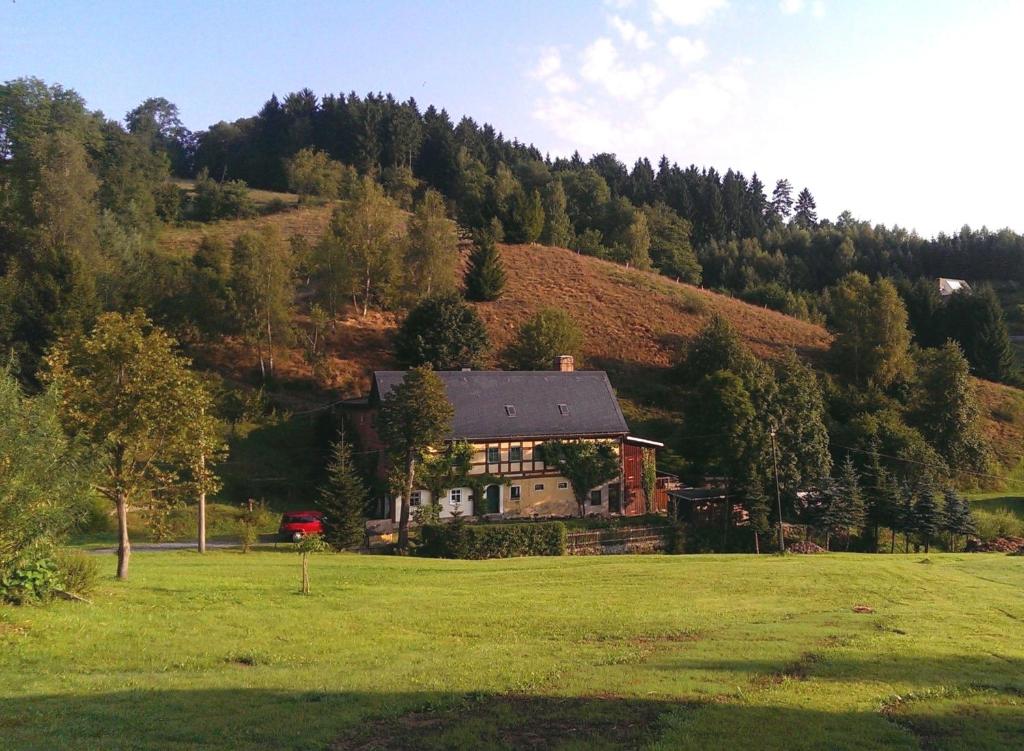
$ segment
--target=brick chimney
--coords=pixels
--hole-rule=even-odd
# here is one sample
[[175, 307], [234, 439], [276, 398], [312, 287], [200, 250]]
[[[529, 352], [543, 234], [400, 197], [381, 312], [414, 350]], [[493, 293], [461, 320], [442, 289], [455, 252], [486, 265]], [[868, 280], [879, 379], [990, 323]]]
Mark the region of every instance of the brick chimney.
[[556, 369], [562, 372], [574, 372], [574, 357], [571, 355], [560, 355], [556, 357], [555, 363]]

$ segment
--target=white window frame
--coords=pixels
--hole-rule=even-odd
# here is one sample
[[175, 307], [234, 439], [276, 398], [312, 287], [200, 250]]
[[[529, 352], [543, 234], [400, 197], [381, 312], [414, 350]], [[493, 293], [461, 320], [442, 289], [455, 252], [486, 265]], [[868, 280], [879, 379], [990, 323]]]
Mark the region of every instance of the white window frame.
[[559, 481], [557, 484], [557, 488], [560, 489], [568, 489], [569, 485], [570, 484], [566, 481]]
[[449, 489], [449, 504], [453, 506], [459, 506], [462, 502], [462, 489], [460, 488]]
[[510, 486], [510, 500], [515, 501], [521, 500], [521, 486], [517, 484]]
[[[486, 450], [486, 459], [488, 464], [493, 464], [500, 463], [501, 458], [501, 454], [500, 447], [488, 447]], [[497, 458], [491, 460], [491, 451], [495, 452]]]
[[[509, 446], [508, 461], [511, 462], [522, 462], [524, 454], [523, 448], [520, 444], [519, 446]], [[516, 458], [513, 458], [513, 451], [518, 451], [520, 457]]]
[[544, 491], [545, 487], [545, 483], [535, 483], [532, 489], [536, 492]]
[[420, 506], [422, 502], [422, 496], [421, 491], [417, 490], [410, 493], [410, 506]]

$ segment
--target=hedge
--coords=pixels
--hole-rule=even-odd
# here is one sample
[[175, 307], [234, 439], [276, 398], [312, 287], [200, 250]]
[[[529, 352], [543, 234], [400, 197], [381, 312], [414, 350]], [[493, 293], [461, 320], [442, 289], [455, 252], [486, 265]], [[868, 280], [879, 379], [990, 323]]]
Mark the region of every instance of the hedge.
[[522, 556], [560, 556], [567, 552], [567, 532], [564, 522], [543, 522], [523, 524], [469, 525], [460, 519], [446, 524], [430, 525], [421, 528], [417, 553], [430, 557], [473, 559], [504, 558]]

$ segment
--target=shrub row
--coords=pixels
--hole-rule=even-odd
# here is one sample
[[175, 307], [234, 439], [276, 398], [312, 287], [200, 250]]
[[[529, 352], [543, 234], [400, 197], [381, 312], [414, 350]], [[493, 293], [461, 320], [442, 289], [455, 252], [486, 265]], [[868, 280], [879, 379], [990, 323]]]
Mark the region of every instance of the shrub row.
[[418, 554], [430, 557], [473, 559], [504, 558], [522, 556], [557, 556], [566, 554], [566, 525], [561, 522], [545, 522], [522, 524], [470, 525], [458, 518], [449, 523], [424, 526], [420, 532], [420, 543], [417, 549]]

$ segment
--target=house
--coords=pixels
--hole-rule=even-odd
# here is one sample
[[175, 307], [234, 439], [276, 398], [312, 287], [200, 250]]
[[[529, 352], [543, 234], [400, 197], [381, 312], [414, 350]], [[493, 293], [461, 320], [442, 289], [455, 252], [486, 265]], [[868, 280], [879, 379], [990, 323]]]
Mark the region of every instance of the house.
[[948, 297], [956, 293], [961, 292], [968, 294], [972, 291], [970, 286], [965, 280], [946, 278], [938, 278], [937, 282], [940, 296], [944, 298]]
[[[469, 486], [449, 488], [439, 500], [443, 518], [457, 511], [463, 514], [499, 514], [503, 516], [571, 516], [579, 512], [569, 481], [539, 459], [537, 447], [548, 440], [587, 440], [612, 442], [623, 468], [620, 477], [589, 492], [587, 513], [634, 515], [645, 510], [642, 474], [644, 449], [658, 449], [664, 444], [631, 436], [608, 377], [603, 371], [576, 371], [571, 357], [561, 356], [554, 371], [438, 371], [455, 412], [448, 441], [467, 441], [474, 449], [470, 474], [491, 475], [501, 480], [486, 486], [478, 500]], [[376, 431], [375, 422], [380, 403], [404, 377], [405, 371], [376, 371], [369, 396], [345, 405], [364, 450], [379, 451], [378, 476], [385, 478], [388, 468], [385, 448]], [[381, 514], [397, 522], [400, 511], [400, 500], [387, 498]], [[426, 489], [418, 489], [409, 501], [413, 507], [433, 501]]]

